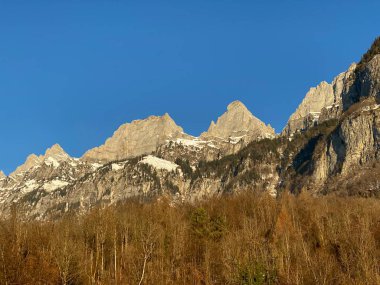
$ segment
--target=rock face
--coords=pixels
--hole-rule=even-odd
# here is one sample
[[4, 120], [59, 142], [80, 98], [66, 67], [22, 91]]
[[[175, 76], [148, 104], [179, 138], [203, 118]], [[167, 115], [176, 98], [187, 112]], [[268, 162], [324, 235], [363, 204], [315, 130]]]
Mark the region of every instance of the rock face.
[[314, 176], [316, 182], [320, 184], [325, 182], [332, 175], [338, 173], [343, 176], [347, 176], [356, 169], [366, 167], [379, 161], [380, 157], [380, 105], [378, 104], [380, 96], [380, 55], [375, 55], [364, 67], [362, 71], [355, 73], [351, 72], [350, 76], [345, 79], [342, 91], [342, 107], [344, 112], [340, 118], [341, 122], [336, 130], [332, 133], [327, 142], [321, 156], [316, 160], [316, 164]]
[[178, 126], [168, 114], [160, 117], [156, 116], [152, 116], [144, 120], [138, 120], [123, 125], [115, 132], [111, 138], [107, 139], [104, 145], [90, 150], [84, 154], [83, 158], [84, 160], [106, 162], [124, 159], [150, 153], [154, 151], [168, 140], [182, 137], [186, 137], [182, 128]]
[[314, 126], [317, 124], [327, 120], [337, 118], [342, 113], [343, 107], [342, 99], [344, 91], [345, 91], [356, 67], [356, 64], [352, 64], [347, 71], [342, 73], [335, 77], [332, 83], [330, 84], [324, 81], [320, 83], [317, 87], [311, 88], [295, 112], [290, 117], [287, 124], [282, 133], [284, 135], [291, 135], [298, 131], [302, 131]]
[[64, 161], [70, 158], [68, 154], [62, 149], [60, 145], [56, 144], [51, 147], [51, 148], [47, 149], [44, 155], [36, 156], [38, 155], [33, 154], [29, 155], [24, 164], [18, 167], [14, 172], [10, 174], [10, 177], [17, 180], [18, 178], [22, 177], [24, 173], [28, 171], [34, 167], [37, 166], [45, 161], [48, 164], [52, 164], [56, 165], [60, 163], [58, 162]]
[[303, 130], [311, 127], [318, 121], [321, 110], [326, 107], [334, 105], [334, 94], [332, 85], [324, 81], [315, 88], [311, 88], [299, 106], [294, 114], [292, 114], [283, 132], [284, 134], [289, 135], [294, 133], [299, 130]]
[[373, 97], [377, 99], [377, 101], [380, 97], [380, 54], [374, 57], [366, 66], [366, 67], [364, 71], [365, 72], [359, 73], [358, 78], [360, 86], [358, 89], [359, 89], [359, 97]]
[[379, 100], [380, 96], [380, 55], [375, 55], [365, 66], [362, 70], [358, 71], [350, 77], [350, 80], [346, 84], [343, 90], [342, 96], [343, 106], [343, 110], [345, 111], [349, 109], [351, 105], [357, 103], [364, 98], [373, 97]]
[[[380, 160], [380, 105], [375, 103], [372, 98], [366, 104], [354, 112], [345, 117], [335, 130], [327, 137], [326, 141], [320, 143], [319, 151], [315, 151], [313, 164], [312, 179], [311, 184], [314, 189], [326, 188], [330, 191], [338, 191], [345, 188], [343, 184], [354, 179], [359, 179], [363, 171], [378, 178], [379, 170], [375, 167]], [[358, 185], [356, 191], [364, 191], [369, 185], [369, 179], [362, 185]], [[371, 189], [379, 191], [380, 183], [377, 179], [377, 189]], [[333, 183], [334, 178], [342, 181], [337, 183]]]
[[6, 178], [6, 176], [3, 171], [0, 171], [0, 180], [2, 180]]
[[267, 138], [274, 137], [275, 133], [274, 129], [270, 125], [266, 125], [252, 114], [246, 107], [244, 104], [239, 101], [236, 101], [227, 106], [227, 112], [223, 114], [219, 119], [218, 117], [217, 123], [212, 122], [207, 132], [201, 134], [201, 138], [207, 139], [214, 138], [218, 138], [234, 140], [245, 138], [249, 141], [261, 138]]

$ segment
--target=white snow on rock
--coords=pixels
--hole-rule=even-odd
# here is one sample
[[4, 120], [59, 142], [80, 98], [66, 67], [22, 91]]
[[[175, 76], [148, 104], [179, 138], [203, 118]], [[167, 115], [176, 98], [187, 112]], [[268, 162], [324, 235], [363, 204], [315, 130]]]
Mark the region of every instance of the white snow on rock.
[[50, 192], [63, 187], [67, 186], [69, 183], [65, 181], [57, 180], [53, 180], [46, 183], [45, 183], [43, 187], [45, 191]]
[[55, 167], [53, 168], [58, 168], [60, 164], [57, 160], [52, 157], [49, 157], [44, 161], [46, 165], [51, 166]]
[[102, 164], [96, 163], [92, 163], [91, 165], [93, 170], [95, 170], [103, 166]]
[[25, 183], [25, 185], [22, 190], [24, 192], [22, 193], [26, 193], [30, 192], [39, 187], [39, 186], [34, 179], [30, 180]]
[[246, 138], [246, 135], [242, 136], [236, 137], [229, 137], [229, 139], [230, 143], [235, 144], [239, 143], [245, 136]]
[[170, 161], [165, 160], [151, 155], [149, 155], [145, 157], [144, 156], [143, 160], [139, 162], [139, 163], [151, 165], [153, 167], [157, 169], [161, 169], [169, 171], [175, 171], [179, 166], [176, 164]]
[[210, 141], [202, 140], [196, 137], [192, 139], [188, 139], [178, 138], [175, 140], [171, 142], [188, 147], [192, 147], [198, 149], [203, 149], [206, 145], [209, 147], [214, 148], [218, 148]]
[[174, 141], [174, 142], [178, 144], [184, 145], [185, 146], [189, 146], [197, 148], [202, 149], [207, 142], [197, 139], [191, 139], [193, 140], [187, 139], [183, 139], [179, 138]]
[[124, 165], [115, 163], [113, 163], [112, 166], [112, 170], [115, 171], [119, 170], [124, 168]]
[[363, 111], [378, 110], [376, 109], [380, 108], [380, 105], [378, 104], [374, 104], [376, 105], [372, 105], [364, 107], [363, 110]]

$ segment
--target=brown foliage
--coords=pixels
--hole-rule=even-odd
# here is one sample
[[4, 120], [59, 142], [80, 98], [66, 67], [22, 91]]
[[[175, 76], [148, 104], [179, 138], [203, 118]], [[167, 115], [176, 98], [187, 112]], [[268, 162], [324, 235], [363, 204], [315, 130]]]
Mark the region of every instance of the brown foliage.
[[0, 222], [0, 284], [197, 284], [380, 284], [380, 201], [375, 199], [328, 197], [315, 198], [303, 193], [297, 197], [285, 193], [277, 200], [264, 194], [256, 194], [248, 191], [239, 195], [211, 199], [195, 205], [172, 206], [162, 201], [146, 204], [131, 201], [104, 209], [95, 209], [84, 216], [68, 216], [54, 222], [21, 222], [14, 211], [12, 218]]

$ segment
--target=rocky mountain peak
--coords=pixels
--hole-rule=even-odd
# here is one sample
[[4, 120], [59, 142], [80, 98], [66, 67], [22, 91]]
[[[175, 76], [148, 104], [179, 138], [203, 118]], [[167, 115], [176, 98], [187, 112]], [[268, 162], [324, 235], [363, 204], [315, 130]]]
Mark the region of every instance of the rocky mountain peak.
[[164, 143], [168, 140], [178, 138], [185, 136], [181, 127], [176, 124], [169, 114], [165, 113], [163, 116], [151, 116], [145, 119], [132, 121], [131, 123], [127, 123], [119, 127], [119, 129], [114, 132], [113, 136], [106, 140], [105, 144], [90, 150], [84, 154], [83, 159], [86, 160], [106, 162], [115, 160], [119, 160], [150, 153], [156, 150], [158, 146]]
[[235, 111], [233, 110], [242, 111], [249, 112], [249, 111], [245, 105], [240, 101], [237, 100], [231, 103], [227, 106], [227, 111]]
[[53, 146], [47, 149], [45, 153], [44, 158], [51, 157], [63, 158], [67, 158], [69, 157], [68, 155], [62, 148], [59, 144], [54, 144]]
[[16, 178], [16, 177], [29, 170], [35, 166], [41, 163], [43, 159], [43, 156], [38, 156], [35, 154], [30, 154], [24, 163], [18, 167], [16, 169], [13, 173], [10, 174], [10, 177]]
[[302, 118], [308, 115], [313, 113], [318, 114], [321, 110], [324, 107], [332, 105], [334, 102], [333, 90], [332, 85], [326, 82], [327, 81], [323, 81], [316, 87], [310, 88], [302, 102], [295, 112], [291, 117], [291, 119], [297, 119]]
[[262, 137], [270, 137], [275, 135], [274, 129], [269, 126], [265, 124], [253, 115], [241, 101], [235, 101], [228, 105], [227, 110], [221, 117], [219, 117], [216, 123], [212, 122], [207, 132], [203, 133], [200, 137], [207, 138], [217, 138], [228, 139], [232, 137], [242, 137], [246, 136], [252, 139], [256, 139]]
[[338, 117], [343, 109], [343, 105], [342, 101], [343, 95], [348, 83], [351, 79], [351, 77], [355, 70], [356, 64], [354, 63], [350, 65], [348, 70], [340, 74], [334, 78], [331, 84], [325, 81], [323, 81], [315, 87], [310, 88], [301, 103], [296, 110], [290, 117], [282, 133], [284, 135], [291, 135], [298, 131], [304, 130], [320, 122], [330, 119]]
[[6, 177], [6, 176], [3, 171], [0, 170], [0, 180], [7, 178]]
[[55, 166], [58, 166], [59, 162], [65, 161], [66, 160], [70, 158], [70, 156], [62, 149], [60, 145], [56, 144], [51, 147], [47, 149], [44, 155], [37, 156], [36, 154], [32, 154], [28, 156], [24, 164], [23, 164], [16, 169], [10, 176], [16, 179], [19, 175], [20, 176], [27, 171], [39, 165], [45, 161], [48, 163], [46, 164], [51, 164]]

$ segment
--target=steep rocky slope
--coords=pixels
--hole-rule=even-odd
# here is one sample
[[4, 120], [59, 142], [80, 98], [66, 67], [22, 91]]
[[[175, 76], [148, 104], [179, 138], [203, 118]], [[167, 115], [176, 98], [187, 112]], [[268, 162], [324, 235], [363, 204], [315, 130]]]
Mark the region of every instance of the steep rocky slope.
[[161, 116], [152, 116], [143, 120], [138, 120], [123, 125], [106, 141], [104, 145], [95, 148], [85, 153], [83, 157], [83, 160], [107, 162], [115, 160], [119, 160], [144, 154], [148, 154], [155, 150], [169, 139], [174, 139], [182, 137], [188, 137], [183, 132], [182, 128], [178, 126], [168, 114]]
[[265, 124], [257, 118], [248, 110], [244, 104], [239, 101], [235, 101], [228, 105], [227, 110], [222, 116], [218, 118], [217, 122], [212, 122], [207, 132], [204, 132], [201, 136], [201, 138], [227, 139], [234, 141], [242, 139], [249, 141], [260, 138], [274, 137], [275, 133], [274, 129], [269, 125]]
[[330, 119], [338, 118], [341, 114], [343, 110], [343, 93], [356, 67], [356, 64], [352, 64], [347, 71], [342, 73], [335, 77], [331, 84], [324, 81], [322, 82], [316, 87], [311, 88], [295, 112], [290, 117], [282, 133], [284, 135], [290, 136], [291, 135], [298, 131], [303, 131], [317, 124]]

